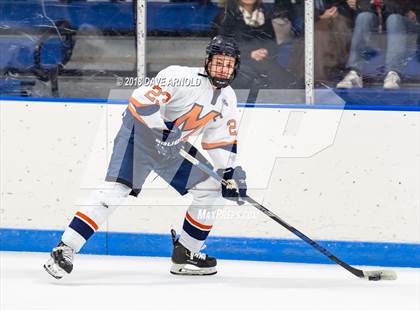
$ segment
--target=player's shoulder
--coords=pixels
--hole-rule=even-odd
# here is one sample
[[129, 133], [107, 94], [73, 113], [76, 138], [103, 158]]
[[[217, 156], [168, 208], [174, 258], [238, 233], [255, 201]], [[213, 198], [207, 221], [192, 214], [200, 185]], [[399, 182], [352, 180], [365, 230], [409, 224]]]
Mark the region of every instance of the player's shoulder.
[[237, 99], [236, 94], [232, 87], [230, 85], [224, 88], [223, 89], [223, 95], [228, 104], [232, 107], [236, 107], [237, 105]]

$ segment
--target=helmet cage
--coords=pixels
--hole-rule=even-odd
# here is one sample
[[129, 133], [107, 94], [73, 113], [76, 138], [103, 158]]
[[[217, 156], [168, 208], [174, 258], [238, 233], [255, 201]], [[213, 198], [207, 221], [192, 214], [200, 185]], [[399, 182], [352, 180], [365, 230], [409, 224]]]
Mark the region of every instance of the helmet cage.
[[[221, 36], [217, 36], [212, 39], [206, 49], [206, 53], [205, 68], [208, 77], [213, 85], [217, 88], [222, 88], [226, 87], [231, 84], [235, 77], [240, 66], [240, 53], [234, 41], [229, 39], [224, 38]], [[212, 60], [214, 55], [223, 55], [233, 57], [235, 60], [234, 69], [232, 73], [229, 78], [213, 77], [210, 72], [209, 65]]]

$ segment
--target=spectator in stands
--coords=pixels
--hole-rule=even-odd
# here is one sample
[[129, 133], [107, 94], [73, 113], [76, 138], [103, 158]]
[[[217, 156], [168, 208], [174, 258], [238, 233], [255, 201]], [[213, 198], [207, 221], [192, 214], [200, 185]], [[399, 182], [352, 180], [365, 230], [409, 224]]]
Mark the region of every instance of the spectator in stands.
[[274, 5], [274, 11], [273, 15], [277, 18], [286, 18], [291, 22], [293, 31], [295, 36], [299, 36], [303, 35], [304, 31], [304, 0], [275, 0]]
[[[315, 37], [314, 52], [314, 75], [315, 81], [327, 84], [332, 81], [336, 82], [343, 73], [349, 53], [352, 33], [352, 24], [353, 18], [356, 8], [356, 0], [315, 0], [314, 5], [315, 9], [314, 20], [315, 18], [314, 32]], [[294, 43], [293, 54], [290, 66], [292, 71], [299, 77], [303, 77], [304, 73], [304, 5], [303, 1], [295, 0], [277, 0], [275, 3], [275, 15], [282, 16], [293, 19], [292, 21], [294, 32], [297, 37]]]
[[315, 0], [315, 35], [314, 58], [314, 72], [316, 81], [326, 83], [333, 81], [337, 82], [339, 78], [343, 74], [349, 54], [351, 44], [352, 32], [352, 26], [353, 14], [356, 9], [356, 0], [336, 1], [338, 0]]
[[416, 29], [415, 23], [420, 18], [419, 5], [419, 0], [357, 0], [357, 8], [359, 12], [356, 19], [352, 41], [350, 55], [347, 65], [348, 72], [344, 79], [337, 84], [337, 88], [342, 88], [363, 87], [362, 73], [364, 59], [363, 54], [371, 40], [371, 34], [375, 31], [381, 32], [386, 30], [387, 36], [387, 44], [385, 62], [385, 75], [383, 87], [386, 89], [398, 89], [400, 86], [402, 73], [406, 62], [408, 37], [409, 32]]
[[233, 37], [239, 46], [241, 53], [241, 70], [232, 86], [241, 89], [249, 89], [253, 90], [263, 88], [281, 89], [288, 88], [296, 88], [296, 81], [293, 75], [278, 64], [276, 60], [277, 54], [277, 46], [271, 16], [264, 7], [261, 0], [227, 0], [224, 13], [219, 29], [220, 34]]

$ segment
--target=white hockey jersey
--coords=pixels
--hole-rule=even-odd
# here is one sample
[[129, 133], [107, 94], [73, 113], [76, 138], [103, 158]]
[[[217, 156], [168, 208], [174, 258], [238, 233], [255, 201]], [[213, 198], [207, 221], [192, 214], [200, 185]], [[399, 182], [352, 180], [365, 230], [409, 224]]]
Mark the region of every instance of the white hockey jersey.
[[237, 99], [233, 89], [229, 86], [220, 90], [214, 89], [203, 68], [197, 68], [178, 66], [170, 66], [158, 73], [152, 84], [143, 86], [135, 90], [130, 99], [128, 109], [136, 119], [150, 128], [158, 128], [163, 129], [167, 128], [164, 122], [172, 122], [182, 130], [184, 141], [194, 135], [202, 134], [202, 148], [207, 150], [214, 163], [216, 169], [233, 166], [236, 152], [238, 122]]

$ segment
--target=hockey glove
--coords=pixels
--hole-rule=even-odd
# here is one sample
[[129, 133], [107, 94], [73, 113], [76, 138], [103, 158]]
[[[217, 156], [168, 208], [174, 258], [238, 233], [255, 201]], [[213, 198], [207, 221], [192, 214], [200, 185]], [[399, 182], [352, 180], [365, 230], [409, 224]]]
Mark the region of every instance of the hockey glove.
[[166, 130], [154, 130], [155, 136], [156, 134], [155, 141], [155, 146], [158, 153], [159, 154], [164, 157], [170, 159], [176, 158], [179, 154], [180, 149], [183, 149], [184, 143], [182, 140], [182, 131], [176, 126], [171, 126], [171, 129]]
[[243, 170], [241, 166], [238, 166], [234, 168], [220, 169], [218, 170], [218, 174], [223, 177], [227, 184], [222, 184], [222, 196], [227, 199], [235, 201], [240, 205], [244, 204], [244, 201], [240, 198], [243, 198], [247, 196], [246, 174], [244, 170]]

